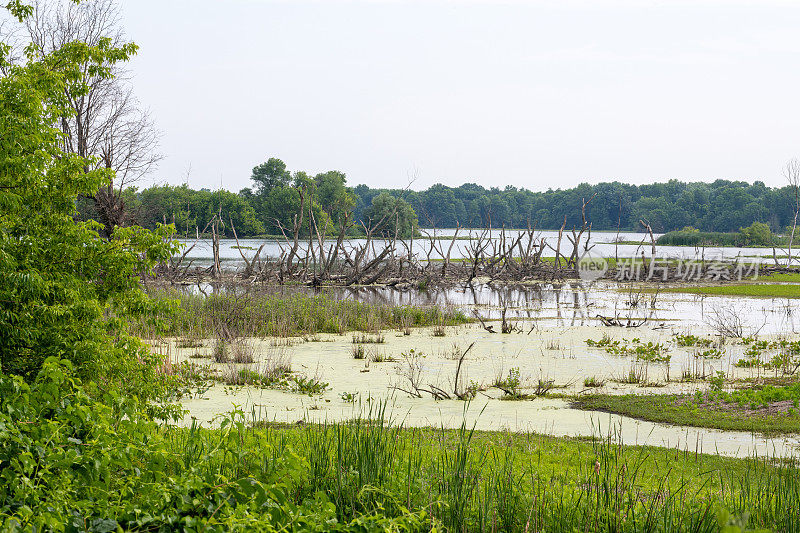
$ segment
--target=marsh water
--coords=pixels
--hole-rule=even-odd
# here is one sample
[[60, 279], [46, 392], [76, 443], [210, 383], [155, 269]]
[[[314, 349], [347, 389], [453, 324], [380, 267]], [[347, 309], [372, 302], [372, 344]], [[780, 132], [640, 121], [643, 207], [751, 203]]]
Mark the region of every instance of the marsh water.
[[[337, 286], [315, 289], [302, 286], [271, 287], [266, 289], [256, 287], [247, 289], [253, 293], [263, 292], [285, 294], [300, 292], [308, 294], [323, 293], [335, 298], [388, 306], [435, 306], [460, 310], [468, 316], [498, 321], [504, 312], [508, 320], [520, 321], [525, 330], [572, 326], [600, 326], [598, 316], [617, 318], [631, 324], [644, 322], [645, 329], [654, 328], [687, 331], [709, 331], [721, 313], [732, 312], [739, 316], [745, 336], [760, 334], [800, 334], [800, 311], [796, 311], [796, 300], [785, 298], [757, 298], [697, 295], [664, 291], [675, 285], [665, 284], [661, 286], [626, 283], [602, 280], [591, 282], [578, 280], [509, 284], [484, 282], [480, 279], [475, 283], [425, 289], [398, 290], [383, 285], [343, 287]], [[206, 294], [230, 289], [206, 283], [201, 285]], [[185, 290], [197, 290], [190, 285]]]
[[[366, 345], [366, 360], [353, 359], [354, 336], [325, 334], [291, 339], [250, 339], [257, 361], [248, 367], [257, 370], [279, 361], [291, 364], [294, 371], [330, 384], [324, 394], [312, 396], [276, 390], [216, 385], [200, 397], [184, 402], [190, 416], [207, 423], [235, 406], [260, 419], [288, 423], [306, 420], [328, 421], [349, 419], [380, 403], [386, 405], [395, 422], [411, 426], [459, 427], [463, 422], [485, 430], [535, 431], [560, 436], [585, 436], [613, 433], [627, 444], [645, 444], [733, 455], [793, 455], [800, 452], [798, 436], [770, 438], [754, 434], [665, 425], [571, 408], [569, 399], [541, 398], [508, 402], [497, 389], [487, 386], [471, 401], [437, 400], [430, 396], [408, 394], [407, 376], [411, 367], [418, 370], [421, 382], [452, 388], [457, 354], [473, 345], [463, 364], [461, 383], [489, 384], [515, 370], [526, 387], [549, 381], [566, 396], [588, 392], [583, 381], [592, 377], [604, 383], [598, 392], [647, 394], [688, 393], [708, 388], [707, 381], [678, 379], [689, 372], [708, 376], [720, 371], [733, 378], [745, 378], [763, 374], [763, 370], [734, 367], [747, 348], [733, 339], [723, 339], [715, 333], [722, 316], [737, 316], [743, 335], [796, 340], [800, 331], [795, 305], [791, 300], [738, 297], [700, 297], [686, 294], [657, 292], [648, 287], [601, 282], [538, 283], [510, 286], [482, 283], [441, 289], [400, 291], [385, 287], [332, 288], [322, 289], [334, 297], [386, 305], [416, 305], [458, 308], [469, 316], [479, 316], [497, 332], [503, 311], [514, 328], [509, 334], [487, 332], [479, 322], [445, 328], [444, 335], [429, 328], [413, 329], [410, 333], [393, 330], [382, 331], [383, 342]], [[667, 346], [672, 359], [667, 363], [639, 363], [634, 356], [614, 355], [585, 343], [605, 337], [625, 343], [659, 343]], [[676, 346], [675, 334], [706, 336], [720, 346], [724, 356], [714, 360], [699, 360], [695, 349]], [[162, 348], [176, 360], [210, 358], [212, 338], [199, 347], [181, 349], [174, 341]], [[597, 316], [614, 317], [637, 327], [607, 327]], [[646, 375], [641, 383], [625, 383], [625, 376], [634, 371]], [[232, 365], [207, 362], [223, 373], [232, 371]], [[269, 290], [311, 291], [298, 287]]]

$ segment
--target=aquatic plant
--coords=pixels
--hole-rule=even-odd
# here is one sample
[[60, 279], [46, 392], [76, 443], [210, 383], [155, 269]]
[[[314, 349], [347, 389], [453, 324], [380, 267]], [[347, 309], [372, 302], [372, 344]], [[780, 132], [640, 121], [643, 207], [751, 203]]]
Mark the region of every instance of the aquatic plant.
[[706, 338], [702, 338], [692, 334], [675, 334], [675, 341], [678, 347], [703, 347], [707, 348], [713, 345], [713, 340]]
[[585, 378], [583, 383], [584, 387], [589, 388], [596, 388], [604, 386], [605, 382], [601, 380], [595, 376], [590, 376]]

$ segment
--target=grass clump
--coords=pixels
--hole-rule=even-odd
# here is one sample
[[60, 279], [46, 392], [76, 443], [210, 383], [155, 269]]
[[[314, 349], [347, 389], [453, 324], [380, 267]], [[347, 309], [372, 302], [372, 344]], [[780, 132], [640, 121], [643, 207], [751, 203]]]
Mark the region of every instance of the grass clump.
[[521, 391], [522, 380], [519, 368], [515, 367], [510, 369], [505, 377], [496, 379], [493, 386], [501, 390], [504, 394], [502, 399], [507, 400], [523, 400], [528, 398], [529, 396]]
[[592, 376], [585, 378], [583, 383], [585, 388], [596, 388], [603, 387], [606, 383], [602, 380], [601, 380], [595, 376]]
[[381, 351], [375, 351], [370, 358], [372, 362], [378, 363], [389, 362], [396, 362], [397, 359]]
[[692, 334], [676, 334], [675, 339], [676, 345], [680, 347], [690, 347], [707, 348], [713, 346], [713, 340], [711, 339], [698, 337]]
[[612, 340], [608, 335], [604, 335], [600, 340], [596, 341], [588, 338], [585, 342], [587, 346], [603, 348], [608, 353], [613, 355], [628, 356], [636, 356], [637, 360], [656, 363], [669, 363], [672, 356], [668, 353], [669, 349], [664, 344], [651, 342], [644, 343], [638, 338], [618, 340]]
[[367, 334], [369, 333], [361, 333], [353, 335], [352, 340], [353, 344], [380, 344], [385, 343], [385, 336], [381, 333]]
[[232, 367], [222, 379], [227, 385], [238, 386], [251, 386], [266, 389], [283, 390], [302, 394], [315, 395], [324, 393], [330, 385], [316, 377], [310, 377], [298, 373], [294, 373], [288, 365], [276, 364], [265, 368], [260, 369], [240, 368]]
[[353, 358], [357, 360], [362, 360], [366, 358], [366, 353], [363, 344], [357, 344], [353, 346], [352, 351]]

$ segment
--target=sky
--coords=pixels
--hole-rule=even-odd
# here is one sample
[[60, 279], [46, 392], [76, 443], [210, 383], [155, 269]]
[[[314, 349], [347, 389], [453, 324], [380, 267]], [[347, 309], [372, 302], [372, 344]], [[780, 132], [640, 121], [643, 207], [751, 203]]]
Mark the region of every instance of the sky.
[[137, 97], [149, 109], [163, 135], [161, 149], [165, 157], [151, 182], [178, 184], [188, 179], [189, 186], [238, 190], [249, 185], [250, 169], [271, 157], [280, 157], [291, 170], [346, 172], [349, 185], [425, 188], [437, 182], [453, 186], [468, 182], [503, 188], [507, 185], [537, 190], [614, 180], [636, 184], [675, 179], [698, 181], [721, 179], [761, 180], [772, 186], [784, 185], [781, 167], [800, 150], [800, 1], [638, 1], [342, 0], [120, 0], [126, 34], [141, 47], [131, 65]]

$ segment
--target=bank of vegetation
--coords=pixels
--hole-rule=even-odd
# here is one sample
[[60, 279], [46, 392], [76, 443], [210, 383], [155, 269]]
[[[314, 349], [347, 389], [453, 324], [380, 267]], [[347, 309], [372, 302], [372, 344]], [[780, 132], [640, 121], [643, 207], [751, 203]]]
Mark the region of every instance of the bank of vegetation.
[[670, 287], [663, 289], [659, 289], [663, 292], [684, 293], [705, 296], [737, 296], [761, 298], [789, 298], [791, 299], [800, 298], [800, 284], [769, 283], [769, 278], [763, 278], [761, 282], [735, 283], [718, 285], [698, 286], [686, 286]]
[[795, 230], [795, 237], [791, 239], [792, 227], [786, 228], [786, 232], [779, 234], [773, 233], [769, 225], [761, 222], [755, 222], [749, 226], [740, 228], [737, 232], [715, 232], [701, 231], [692, 227], [687, 227], [680, 230], [671, 231], [659, 237], [656, 242], [660, 245], [702, 247], [787, 247], [791, 243], [797, 243], [800, 236], [800, 230]]
[[586, 410], [614, 413], [642, 420], [675, 425], [711, 428], [732, 431], [752, 432], [771, 435], [800, 433], [800, 412], [797, 405], [798, 401], [797, 385], [788, 387], [763, 387], [732, 392], [713, 391], [691, 395], [659, 394], [635, 395], [589, 394], [576, 398], [573, 403], [575, 407]]
[[229, 292], [208, 296], [198, 293], [163, 289], [151, 291], [150, 296], [158, 305], [159, 312], [132, 324], [133, 332], [140, 336], [151, 338], [167, 335], [202, 339], [221, 336], [250, 337], [301, 337], [323, 333], [340, 334], [351, 331], [372, 332], [388, 329], [404, 330], [408, 328], [430, 326], [449, 326], [467, 323], [469, 319], [458, 309], [443, 309], [438, 306], [415, 306], [371, 304], [326, 293], [309, 294], [301, 289], [276, 292], [266, 291], [241, 292], [233, 289]]

